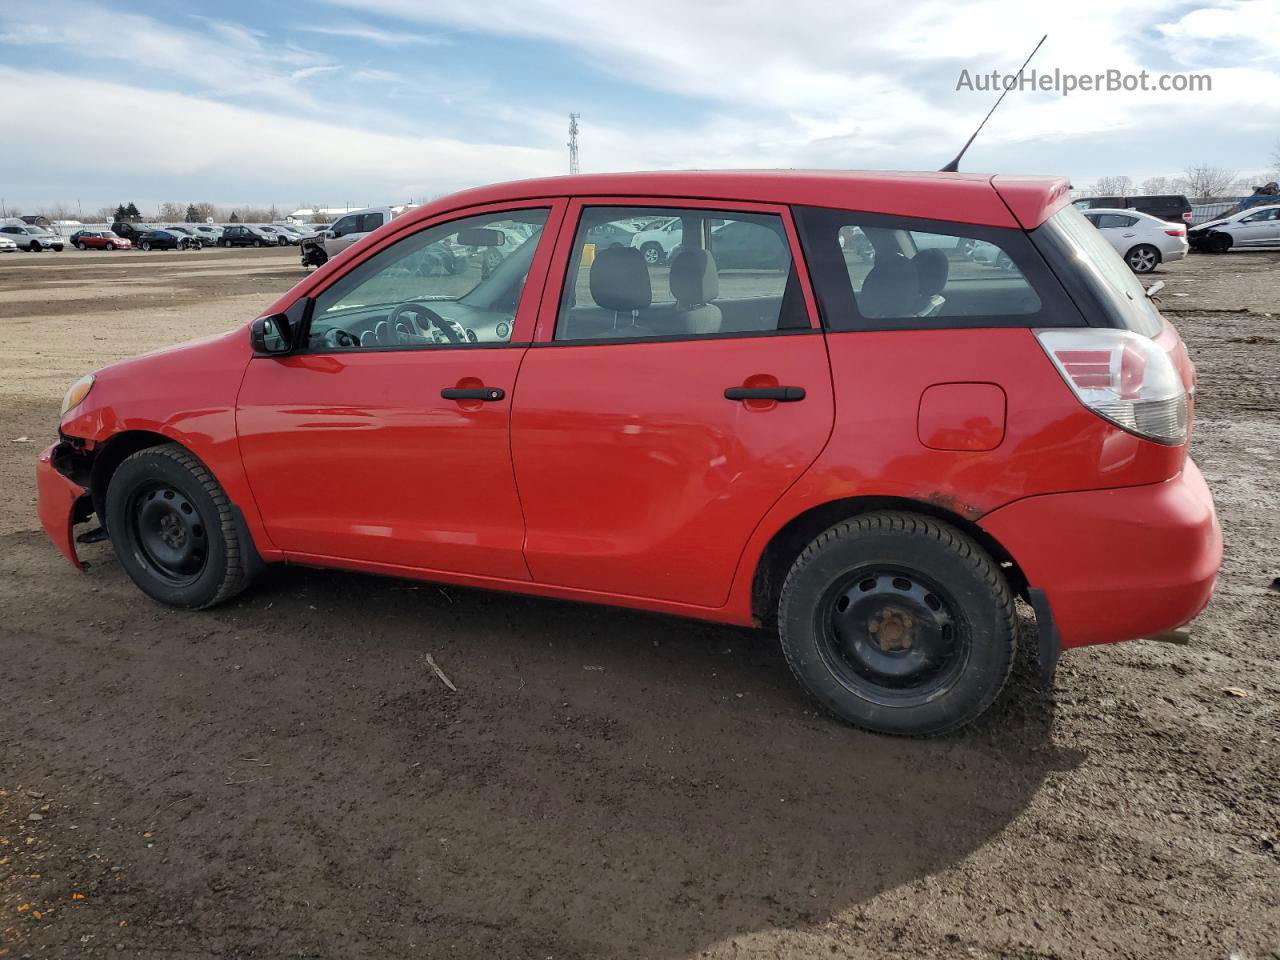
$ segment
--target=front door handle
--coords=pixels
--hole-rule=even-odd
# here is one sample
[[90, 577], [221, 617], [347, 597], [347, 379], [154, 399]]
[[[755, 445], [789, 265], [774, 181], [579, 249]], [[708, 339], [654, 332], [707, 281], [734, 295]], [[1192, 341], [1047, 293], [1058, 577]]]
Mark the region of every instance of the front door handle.
[[781, 402], [795, 402], [805, 399], [805, 388], [796, 386], [777, 386], [775, 387], [731, 387], [725, 389], [724, 394], [726, 399], [737, 401], [756, 400], [769, 400]]
[[501, 388], [493, 387], [467, 388], [455, 388], [442, 388], [441, 393], [442, 398], [452, 400], [477, 400], [491, 402], [503, 400], [506, 392]]

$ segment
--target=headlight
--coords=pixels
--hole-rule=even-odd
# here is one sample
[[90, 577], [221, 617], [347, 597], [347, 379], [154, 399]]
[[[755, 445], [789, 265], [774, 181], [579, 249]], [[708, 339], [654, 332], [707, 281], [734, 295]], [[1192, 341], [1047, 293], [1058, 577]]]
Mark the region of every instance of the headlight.
[[95, 382], [94, 375], [90, 374], [83, 377], [74, 384], [66, 394], [62, 406], [60, 416], [64, 416], [69, 411], [83, 401], [89, 394]]

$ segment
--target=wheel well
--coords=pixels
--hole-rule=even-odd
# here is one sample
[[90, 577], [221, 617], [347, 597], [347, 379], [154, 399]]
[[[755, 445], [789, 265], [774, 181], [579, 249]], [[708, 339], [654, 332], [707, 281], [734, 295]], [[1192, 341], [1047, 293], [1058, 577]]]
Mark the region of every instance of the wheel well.
[[107, 487], [115, 471], [126, 458], [140, 450], [150, 447], [173, 443], [172, 439], [161, 434], [148, 431], [135, 430], [119, 433], [108, 439], [94, 456], [91, 469], [89, 489], [99, 521], [105, 528], [105, 507]]
[[782, 584], [799, 554], [821, 533], [835, 524], [859, 515], [881, 510], [901, 510], [924, 515], [949, 523], [970, 536], [988, 551], [1004, 571], [1012, 591], [1025, 599], [1027, 582], [1016, 562], [1002, 546], [975, 522], [937, 504], [896, 497], [851, 497], [819, 505], [795, 517], [774, 534], [762, 553], [754, 574], [752, 589], [752, 616], [762, 624], [771, 625], [774, 621]]

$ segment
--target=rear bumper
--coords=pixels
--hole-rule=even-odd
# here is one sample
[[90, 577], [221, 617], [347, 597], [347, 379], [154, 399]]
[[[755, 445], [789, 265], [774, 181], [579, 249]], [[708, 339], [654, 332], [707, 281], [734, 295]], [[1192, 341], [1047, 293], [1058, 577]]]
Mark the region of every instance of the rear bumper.
[[89, 507], [87, 491], [59, 473], [53, 466], [52, 459], [57, 445], [52, 445], [42, 453], [37, 464], [38, 514], [44, 529], [55, 545], [77, 569], [84, 569], [87, 565], [80, 561], [77, 554], [73, 529], [75, 521], [87, 518]]
[[1031, 586], [1044, 592], [1063, 648], [1135, 639], [1163, 633], [1189, 622], [1206, 606], [1212, 594], [1222, 555], [1222, 537], [1210, 492], [1195, 462], [1188, 459], [1181, 473], [1167, 481], [1152, 485], [1031, 497], [1003, 507], [982, 518], [979, 524], [1011, 553]]

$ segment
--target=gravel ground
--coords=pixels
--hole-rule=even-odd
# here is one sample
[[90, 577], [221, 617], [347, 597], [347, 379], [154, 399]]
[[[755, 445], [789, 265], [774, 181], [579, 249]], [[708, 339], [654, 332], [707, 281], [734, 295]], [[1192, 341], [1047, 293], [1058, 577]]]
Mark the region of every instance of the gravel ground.
[[[117, 358], [242, 323], [301, 275], [293, 251], [83, 254], [72, 252], [0, 259], [0, 907], [0, 957], [589, 957], [1280, 958], [1280, 643], [1280, 559], [1280, 252], [1195, 257], [1162, 269], [1167, 307], [1200, 368], [1194, 452], [1215, 492], [1228, 547], [1219, 589], [1187, 648], [1135, 643], [1068, 653], [1049, 692], [1020, 675], [986, 718], [957, 736], [913, 742], [861, 734], [815, 714], [792, 683], [774, 639], [766, 634], [627, 612], [332, 572], [280, 569], [236, 603], [195, 615], [155, 606], [132, 587], [104, 544], [85, 549], [92, 569], [77, 576], [47, 541], [34, 515], [34, 460], [54, 431], [61, 392], [80, 374]], [[450, 692], [424, 661], [429, 653], [458, 687]]]

